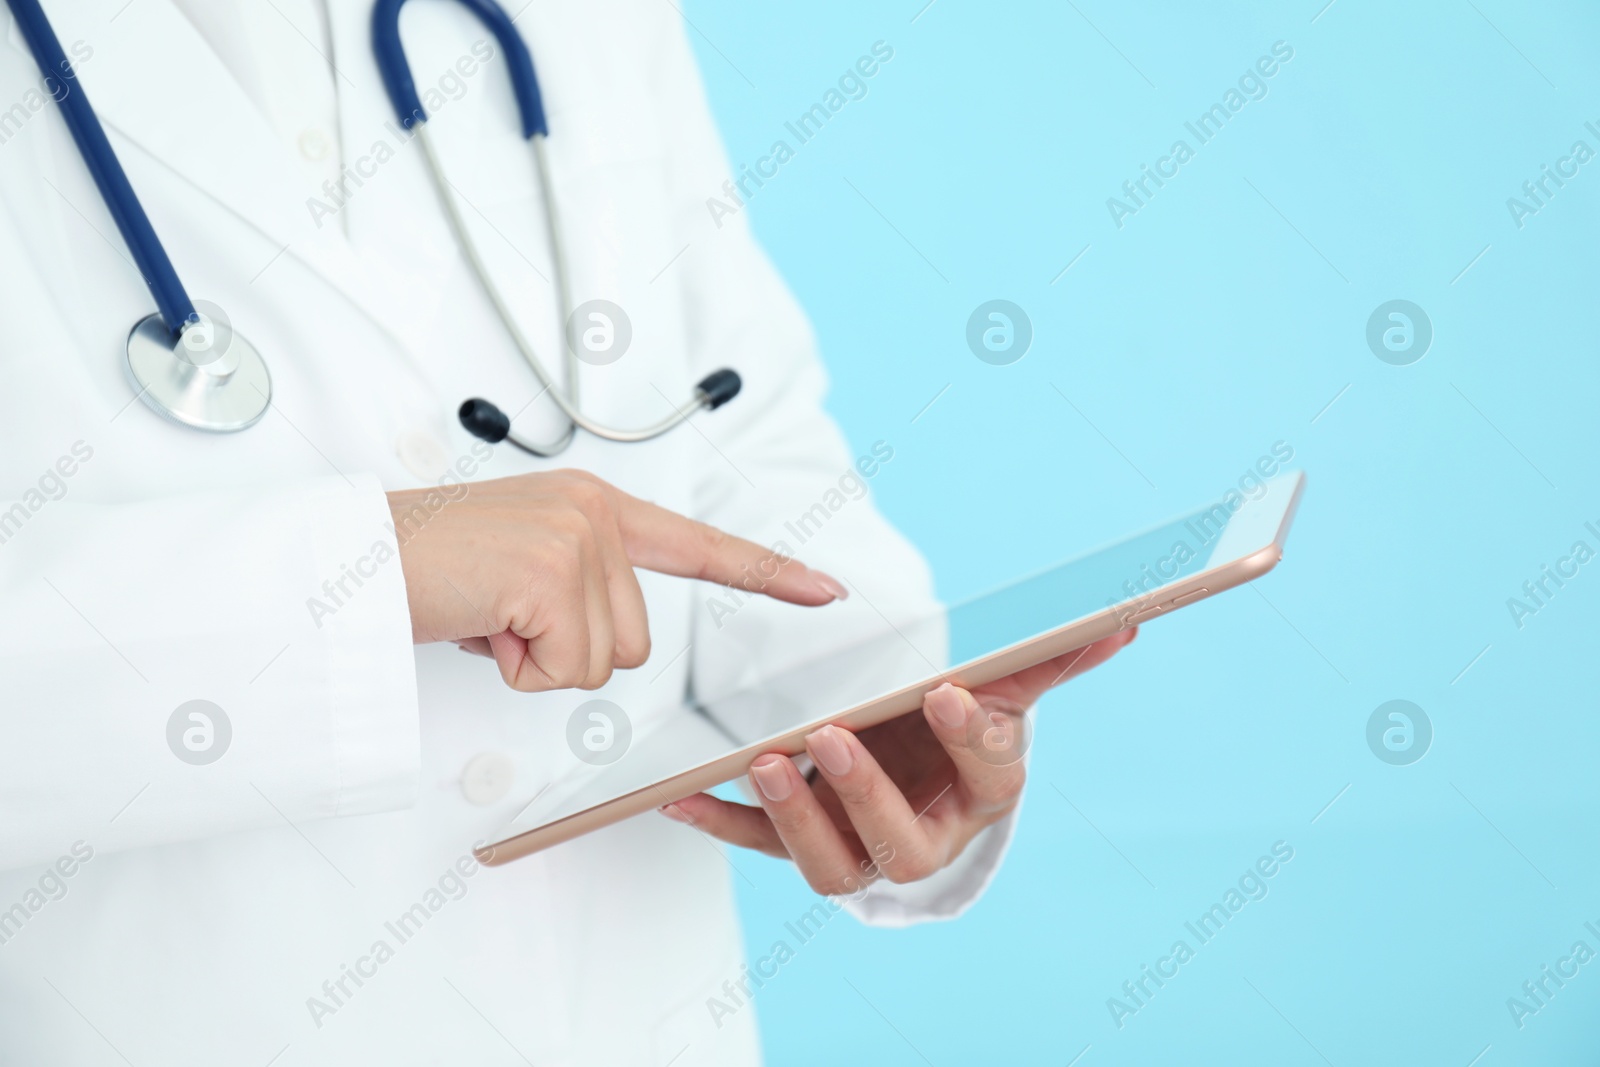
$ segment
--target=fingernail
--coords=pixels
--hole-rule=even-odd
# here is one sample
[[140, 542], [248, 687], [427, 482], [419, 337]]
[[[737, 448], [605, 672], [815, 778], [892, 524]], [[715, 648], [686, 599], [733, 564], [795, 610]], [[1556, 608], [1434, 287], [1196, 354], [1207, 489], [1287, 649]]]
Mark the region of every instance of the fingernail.
[[849, 593], [848, 589], [837, 580], [821, 571], [811, 570], [811, 575], [814, 585], [819, 589], [833, 598], [840, 601], [848, 599]]
[[815, 760], [830, 774], [836, 776], [843, 776], [852, 769], [854, 762], [852, 752], [838, 727], [827, 726], [807, 736], [808, 747]]
[[960, 728], [967, 720], [968, 710], [960, 692], [951, 683], [946, 683], [928, 694], [925, 699], [925, 706], [940, 724], [949, 729]]
[[770, 801], [779, 802], [786, 800], [792, 793], [792, 780], [780, 759], [772, 758], [768, 762], [755, 764], [752, 768], [752, 775], [761, 793]]
[[688, 815], [678, 808], [676, 804], [669, 804], [663, 806], [658, 809], [662, 814], [675, 821], [686, 824], [691, 821]]

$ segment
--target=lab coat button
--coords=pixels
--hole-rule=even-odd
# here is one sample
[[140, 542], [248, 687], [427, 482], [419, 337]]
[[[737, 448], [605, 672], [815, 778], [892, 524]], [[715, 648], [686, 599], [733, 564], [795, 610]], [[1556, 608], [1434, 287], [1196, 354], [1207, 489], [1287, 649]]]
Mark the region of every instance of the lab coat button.
[[460, 783], [463, 795], [471, 803], [481, 806], [491, 805], [505, 798], [509, 793], [515, 778], [515, 766], [509, 756], [502, 752], [485, 752], [474, 757], [466, 764], [461, 776]]
[[413, 430], [401, 434], [396, 443], [396, 451], [407, 469], [418, 478], [430, 482], [437, 482], [447, 474], [450, 468], [449, 457], [436, 437], [424, 430]]
[[331, 146], [331, 141], [327, 134], [320, 129], [314, 128], [309, 128], [302, 131], [298, 137], [298, 145], [301, 155], [307, 160], [313, 162], [321, 161], [327, 156]]

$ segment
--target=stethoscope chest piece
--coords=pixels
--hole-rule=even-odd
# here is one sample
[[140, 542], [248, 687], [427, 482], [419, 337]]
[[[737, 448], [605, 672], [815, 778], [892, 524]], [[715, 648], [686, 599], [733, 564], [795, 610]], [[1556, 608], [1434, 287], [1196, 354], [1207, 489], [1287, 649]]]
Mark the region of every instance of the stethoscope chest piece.
[[163, 417], [199, 430], [220, 433], [242, 431], [259, 421], [270, 405], [271, 381], [265, 362], [253, 346], [226, 323], [203, 317], [188, 324], [175, 340], [160, 314], [152, 314], [136, 324], [127, 341], [127, 370], [133, 386], [145, 403]]

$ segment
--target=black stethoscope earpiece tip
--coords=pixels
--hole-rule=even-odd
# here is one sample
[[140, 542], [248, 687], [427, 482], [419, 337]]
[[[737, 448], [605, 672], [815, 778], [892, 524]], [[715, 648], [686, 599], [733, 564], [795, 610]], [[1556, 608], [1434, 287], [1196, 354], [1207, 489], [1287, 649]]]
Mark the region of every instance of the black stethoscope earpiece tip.
[[742, 379], [737, 372], [729, 368], [724, 368], [713, 372], [700, 381], [696, 388], [704, 396], [707, 409], [714, 410], [736, 397], [742, 388]]
[[510, 431], [510, 420], [499, 408], [489, 401], [474, 397], [463, 402], [458, 411], [459, 420], [465, 429], [474, 436], [492, 444], [497, 444], [506, 439]]

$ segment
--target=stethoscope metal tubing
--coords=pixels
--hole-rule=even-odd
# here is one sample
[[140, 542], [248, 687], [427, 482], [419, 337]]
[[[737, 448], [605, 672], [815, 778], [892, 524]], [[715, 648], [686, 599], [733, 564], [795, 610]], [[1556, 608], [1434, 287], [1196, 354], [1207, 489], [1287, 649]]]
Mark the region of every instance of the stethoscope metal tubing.
[[656, 438], [683, 423], [696, 411], [712, 405], [704, 393], [698, 392], [690, 402], [659, 422], [639, 429], [623, 430], [612, 428], [585, 415], [578, 409], [578, 358], [566, 334], [566, 317], [571, 310], [566, 267], [552, 191], [549, 168], [542, 134], [535, 134], [531, 139], [536, 168], [543, 194], [562, 332], [567, 386], [565, 392], [551, 376], [518, 323], [483, 262], [456, 201], [458, 195], [444, 173], [439, 154], [430, 137], [426, 119], [419, 119], [413, 127], [449, 222], [465, 258], [512, 339], [547, 394], [569, 420], [568, 432], [556, 442], [548, 445], [527, 443], [512, 435], [513, 444], [537, 455], [554, 456], [567, 449], [577, 427], [604, 439], [622, 443], [633, 443]]

